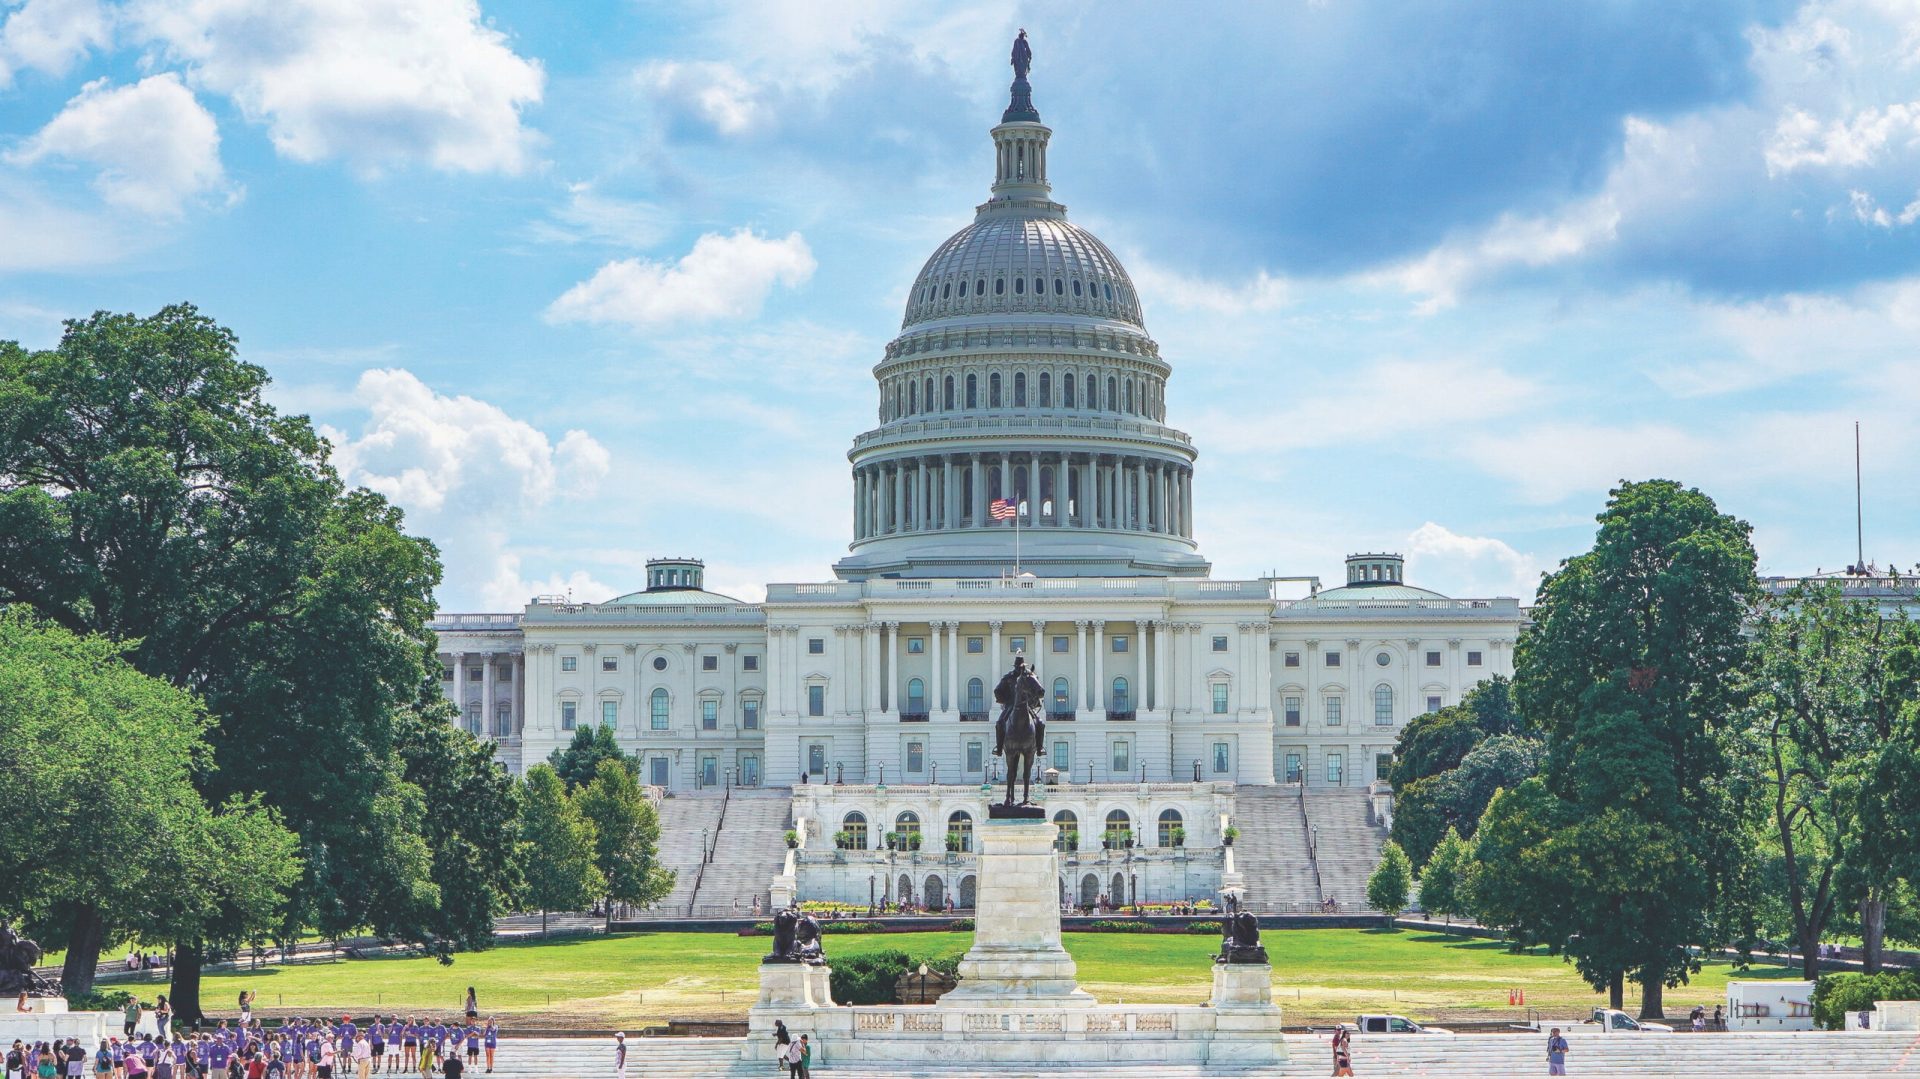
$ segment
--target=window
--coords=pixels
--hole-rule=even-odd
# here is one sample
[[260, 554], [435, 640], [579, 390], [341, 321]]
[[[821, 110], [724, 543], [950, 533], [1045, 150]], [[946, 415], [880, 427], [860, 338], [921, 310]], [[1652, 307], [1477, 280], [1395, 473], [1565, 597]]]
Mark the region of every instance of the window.
[[1284, 766], [1285, 782], [1290, 783], [1302, 783], [1302, 761], [1300, 752], [1287, 752], [1284, 758]]
[[718, 785], [719, 781], [717, 756], [713, 754], [701, 754], [700, 759], [700, 786], [707, 786]]
[[1017, 295], [1025, 293], [1025, 278], [1016, 278], [1014, 281], [1014, 290]]
[[510, 683], [513, 681], [514, 667], [510, 664], [500, 667], [496, 672], [496, 681], [504, 683]]
[[1131, 710], [1128, 694], [1129, 687], [1128, 680], [1124, 677], [1117, 677], [1113, 679], [1111, 688], [1112, 692], [1109, 710], [1115, 712], [1126, 712]]
[[824, 654], [824, 638], [809, 638], [808, 643], [808, 654], [813, 655], [820, 655]]
[[1381, 667], [1387, 667], [1391, 662], [1391, 656], [1385, 652], [1381, 652], [1376, 654], [1375, 660], [1377, 665]]
[[569, 655], [564, 655], [560, 657], [560, 668], [562, 672], [572, 672], [577, 670], [577, 657]]
[[1229, 773], [1231, 765], [1231, 748], [1230, 743], [1222, 741], [1213, 743], [1213, 774], [1222, 775]]
[[468, 669], [467, 674], [467, 678], [470, 683], [484, 683], [484, 668], [477, 666]]
[[980, 740], [971, 740], [967, 743], [965, 759], [965, 768], [968, 773], [978, 773], [982, 771], [984, 766], [984, 745]]
[[824, 744], [814, 743], [808, 746], [808, 771], [810, 775], [825, 777], [826, 772], [825, 749]]
[[601, 657], [601, 670], [604, 672], [616, 672], [618, 669], [618, 660], [616, 656], [609, 655]]
[[1071, 769], [1071, 758], [1070, 743], [1065, 740], [1056, 740], [1052, 747], [1052, 767], [1063, 773], [1068, 773]]
[[1052, 651], [1055, 653], [1066, 653], [1069, 651], [1068, 638], [1063, 635], [1057, 635], [1052, 638]]
[[977, 677], [969, 680], [966, 691], [967, 712], [975, 714], [984, 714], [986, 710], [984, 699], [984, 687], [983, 680]]
[[441, 677], [442, 681], [453, 681], [455, 672], [453, 667], [449, 666], [443, 666]]
[[994, 289], [995, 295], [1002, 295], [1005, 291], [1005, 280], [998, 277], [994, 283]]
[[970, 409], [977, 407], [977, 376], [969, 374], [965, 381], [965, 406]]
[[1342, 697], [1329, 697], [1325, 703], [1326, 724], [1330, 726], [1338, 726], [1342, 724], [1343, 718]]
[[1009, 638], [1009, 653], [1015, 653], [1024, 654], [1026, 650], [1027, 638], [1024, 636], [1013, 636]]
[[947, 836], [961, 852], [969, 852], [973, 850], [973, 820], [970, 814], [964, 811], [957, 811], [949, 815], [947, 823]]
[[1431, 713], [1436, 712], [1441, 710], [1443, 706], [1443, 697], [1436, 695], [1430, 695], [1426, 697], [1426, 712]]
[[997, 372], [989, 375], [988, 383], [989, 387], [989, 407], [994, 408], [1000, 407], [1001, 397], [1001, 377]]
[[968, 654], [982, 654], [984, 651], [983, 637], [973, 636], [966, 639], [966, 650]]
[[1393, 754], [1389, 752], [1380, 752], [1375, 755], [1375, 777], [1382, 780], [1388, 780], [1391, 774]]
[[744, 729], [753, 730], [759, 729], [760, 723], [760, 701], [756, 698], [750, 698], [742, 701], [742, 725]]
[[1075, 381], [1070, 373], [1062, 379], [1061, 387], [1062, 391], [1062, 406], [1068, 408], [1075, 407]]
[[1014, 387], [1013, 391], [1014, 397], [1013, 404], [1017, 407], [1024, 407], [1026, 403], [1026, 392], [1027, 386], [1025, 373], [1016, 373], [1014, 379]]
[[812, 684], [807, 687], [808, 715], [814, 717], [824, 716], [824, 702], [825, 686], [820, 684]]
[[1229, 691], [1229, 685], [1225, 682], [1213, 682], [1211, 686], [1211, 710], [1213, 714], [1219, 715], [1228, 713]]
[[1427, 651], [1425, 654], [1425, 665], [1428, 667], [1437, 667], [1441, 666], [1441, 653], [1438, 651]]
[[1323, 656], [1324, 666], [1331, 668], [1337, 668], [1341, 666], [1341, 654], [1337, 651], [1326, 651]]
[[1290, 727], [1301, 727], [1301, 698], [1297, 696], [1286, 696], [1283, 701], [1283, 707], [1284, 725]]
[[1290, 651], [1283, 654], [1283, 666], [1287, 668], [1298, 668], [1300, 665], [1300, 653], [1296, 651]]
[[717, 729], [718, 712], [719, 700], [714, 698], [709, 698], [701, 700], [702, 723], [702, 729], [711, 731]]
[[759, 656], [750, 654], [742, 657], [743, 670], [750, 672], [759, 671]]
[[508, 703], [502, 702], [496, 705], [495, 724], [495, 735], [504, 736], [512, 733], [513, 728], [512, 721], [512, 706]]
[[946, 376], [943, 385], [943, 410], [952, 411], [955, 405], [955, 384], [952, 376]]
[[1107, 814], [1105, 820], [1105, 832], [1110, 833], [1116, 833], [1115, 838], [1122, 841], [1132, 838], [1131, 818], [1125, 810], [1114, 809]]
[[1183, 846], [1184, 834], [1182, 815], [1177, 810], [1169, 808], [1162, 811], [1158, 817], [1157, 844], [1161, 847], [1174, 847]]
[[921, 637], [910, 637], [907, 641], [907, 652], [910, 654], [924, 654], [925, 650], [925, 639]]
[[1054, 844], [1056, 850], [1063, 851], [1077, 850], [1078, 841], [1078, 821], [1077, 814], [1070, 810], [1059, 810], [1054, 815], [1052, 821], [1058, 831]]
[[1042, 407], [1051, 407], [1051, 378], [1049, 373], [1044, 372], [1039, 375], [1037, 404]]
[[1125, 636], [1115, 636], [1110, 639], [1110, 650], [1114, 653], [1126, 653], [1128, 650], [1128, 638]]
[[613, 700], [602, 700], [601, 705], [601, 722], [603, 726], [612, 727], [618, 724], [618, 702]]
[[1052, 711], [1058, 713], [1072, 712], [1069, 685], [1068, 680], [1062, 675], [1054, 680], [1052, 688]]
[[1343, 755], [1338, 752], [1331, 752], [1326, 755], [1326, 781], [1333, 785], [1341, 785], [1343, 776]]
[[925, 689], [925, 683], [921, 678], [916, 677], [909, 680], [907, 690], [906, 712], [917, 714], [923, 714], [927, 713]]
[[670, 785], [670, 760], [663, 756], [655, 756], [650, 758], [650, 781], [652, 785], [664, 788]]
[[654, 730], [669, 730], [669, 692], [662, 686], [652, 691], [649, 698], [650, 710], [650, 728]]
[[1390, 686], [1383, 684], [1376, 687], [1374, 694], [1374, 721], [1376, 725], [1383, 726], [1391, 725], [1393, 721], [1393, 691]]
[[718, 657], [714, 655], [707, 655], [702, 657], [702, 671], [717, 671], [717, 667]]
[[652, 662], [653, 669], [657, 671], [665, 671], [668, 666], [668, 660], [663, 656], [656, 656]]
[[466, 730], [477, 737], [482, 733], [481, 703], [475, 702], [468, 706], [466, 714]]
[[577, 703], [573, 701], [563, 701], [560, 708], [561, 714], [561, 726], [563, 730], [575, 730], [577, 719]]
[[1478, 651], [1467, 651], [1467, 665], [1471, 667], [1477, 667], [1482, 665], [1482, 652]]
[[1130, 769], [1130, 750], [1129, 743], [1124, 740], [1116, 740], [1111, 744], [1112, 770], [1116, 776], [1124, 777]]
[[1228, 649], [1228, 638], [1225, 636], [1214, 636], [1212, 639], [1212, 651], [1217, 652], [1226, 652]]
[[849, 849], [866, 850], [868, 845], [868, 822], [864, 814], [858, 811], [849, 812], [843, 819], [841, 829], [846, 835], [845, 843]]
[[906, 768], [909, 773], [918, 774], [924, 771], [925, 765], [924, 743], [917, 741], [909, 741], [906, 748]]
[[896, 816], [895, 826], [894, 830], [902, 836], [920, 834], [920, 821], [916, 813], [912, 811], [903, 811]]

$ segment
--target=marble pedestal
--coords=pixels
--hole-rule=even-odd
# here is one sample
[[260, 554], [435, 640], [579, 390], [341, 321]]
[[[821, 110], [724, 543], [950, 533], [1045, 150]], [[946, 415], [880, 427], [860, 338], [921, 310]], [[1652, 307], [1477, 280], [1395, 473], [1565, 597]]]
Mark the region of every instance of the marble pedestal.
[[976, 896], [975, 940], [958, 966], [959, 985], [941, 998], [936, 1007], [973, 1008], [988, 1004], [1003, 1007], [1092, 1007], [1096, 1001], [1077, 985], [1076, 965], [1062, 945], [1058, 896], [1057, 827], [1044, 820], [990, 819], [975, 828], [981, 854]]
[[784, 1013], [796, 1009], [829, 1008], [834, 1006], [830, 990], [830, 967], [824, 964], [765, 962], [760, 967], [760, 992], [753, 1010], [770, 1009]]
[[1236, 1064], [1266, 1064], [1284, 1062], [1288, 1057], [1282, 1034], [1282, 1012], [1272, 1001], [1271, 966], [1264, 963], [1216, 963], [1213, 972], [1213, 987], [1210, 1004], [1215, 1014], [1214, 1036], [1208, 1056], [1209, 1063]]
[[28, 998], [28, 1012], [16, 1012], [17, 998], [8, 998], [0, 1003], [0, 1049], [17, 1039], [26, 1043], [63, 1041], [71, 1036], [90, 1049], [106, 1038], [109, 1029], [118, 1017], [117, 1013], [95, 1012], [69, 1012], [65, 997]]

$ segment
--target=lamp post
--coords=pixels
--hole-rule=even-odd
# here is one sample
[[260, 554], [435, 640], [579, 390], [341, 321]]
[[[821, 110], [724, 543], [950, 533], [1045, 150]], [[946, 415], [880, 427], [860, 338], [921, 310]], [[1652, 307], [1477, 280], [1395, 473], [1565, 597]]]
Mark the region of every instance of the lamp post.
[[869, 913], [873, 912], [875, 906], [876, 888], [876, 882], [875, 875], [870, 872], [869, 877]]
[[878, 764], [879, 778], [878, 785], [879, 789], [885, 790], [885, 768], [884, 763]]
[[1196, 784], [1201, 782], [1201, 763], [1197, 758], [1193, 762], [1193, 780]]
[[724, 789], [730, 791], [733, 781], [734, 768], [730, 767], [724, 770]]
[[930, 762], [930, 769], [931, 773], [930, 786], [937, 786], [938, 766], [937, 762]]

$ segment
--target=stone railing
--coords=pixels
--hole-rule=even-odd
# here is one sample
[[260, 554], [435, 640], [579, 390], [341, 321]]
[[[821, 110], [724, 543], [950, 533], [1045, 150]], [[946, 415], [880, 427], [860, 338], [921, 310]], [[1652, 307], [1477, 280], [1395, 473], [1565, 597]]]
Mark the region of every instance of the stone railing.
[[841, 1035], [853, 1039], [903, 1037], [936, 1033], [958, 1036], [988, 1035], [997, 1038], [1044, 1038], [1073, 1037], [1123, 1039], [1173, 1035], [1184, 1025], [1196, 1030], [1212, 1025], [1201, 1021], [1212, 1018], [1191, 1006], [1169, 1005], [1118, 1006], [1077, 1009], [1022, 1009], [1016, 1004], [1005, 1009], [979, 1010], [942, 1007], [855, 1006], [845, 1010], [851, 1015], [850, 1029]]

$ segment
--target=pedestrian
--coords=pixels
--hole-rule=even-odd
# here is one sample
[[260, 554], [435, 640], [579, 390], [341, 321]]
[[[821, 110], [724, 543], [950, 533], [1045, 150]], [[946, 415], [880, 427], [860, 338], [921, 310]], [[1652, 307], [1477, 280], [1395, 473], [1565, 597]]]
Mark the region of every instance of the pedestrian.
[[810, 1079], [811, 1049], [809, 1035], [802, 1034], [799, 1042], [800, 1054], [799, 1079]]
[[1703, 1032], [1705, 1028], [1705, 1018], [1706, 1014], [1704, 1005], [1697, 1005], [1690, 1013], [1690, 1029], [1695, 1033]]
[[386, 1051], [385, 1040], [386, 1027], [381, 1017], [376, 1014], [370, 1024], [367, 1032], [369, 1043], [369, 1058], [370, 1070], [378, 1071], [383, 1069]]
[[1351, 1033], [1343, 1026], [1336, 1030], [1333, 1041], [1333, 1069], [1332, 1076], [1353, 1076], [1350, 1043]]
[[466, 1018], [470, 1021], [477, 1019], [477, 995], [474, 987], [469, 986], [466, 991], [464, 1010]]
[[96, 1079], [109, 1079], [115, 1070], [116, 1064], [109, 1042], [103, 1040], [99, 1044], [95, 1057], [95, 1071]]
[[1723, 1008], [1721, 1004], [1716, 1004], [1713, 1011], [1711, 1023], [1711, 1030], [1722, 1032], [1726, 1030]]
[[167, 1041], [170, 1037], [170, 1026], [172, 1015], [172, 1010], [166, 995], [158, 995], [154, 1011], [157, 1035], [160, 1041]]
[[615, 1079], [626, 1079], [627, 1065], [627, 1049], [624, 1031], [616, 1032], [614, 1060]]
[[789, 1079], [803, 1079], [804, 1075], [805, 1050], [801, 1041], [795, 1041], [788, 1044], [786, 1059], [789, 1071]]
[[26, 1054], [23, 1042], [16, 1038], [12, 1043], [5, 1057], [5, 1079], [25, 1079]]
[[123, 1010], [123, 1028], [125, 1036], [131, 1039], [137, 1031], [142, 1015], [141, 1005], [137, 997], [129, 999]]
[[239, 993], [238, 1003], [240, 1022], [243, 1029], [251, 1025], [252, 1021], [252, 1010], [255, 997], [255, 992], [251, 990], [244, 990]]
[[483, 1034], [483, 1042], [485, 1053], [486, 1072], [490, 1074], [494, 1068], [495, 1054], [498, 1042], [498, 1030], [496, 1018], [490, 1017], [487, 1022]]
[[420, 1030], [415, 1018], [410, 1016], [405, 1021], [402, 1031], [403, 1058], [402, 1065], [406, 1071], [411, 1071], [415, 1068], [418, 1049]]
[[65, 1048], [66, 1067], [65, 1073], [69, 1079], [84, 1079], [85, 1069], [88, 1053], [78, 1042], [77, 1038], [70, 1037]]
[[370, 1038], [364, 1031], [353, 1039], [351, 1054], [356, 1070], [357, 1079], [369, 1079], [374, 1055]]
[[775, 1047], [776, 1072], [784, 1070], [787, 1064], [788, 1048], [792, 1040], [789, 1032], [782, 1020], [776, 1020], [773, 1036]]
[[1564, 1076], [1568, 1074], [1566, 1070], [1566, 1056], [1570, 1047], [1566, 1039], [1562, 1035], [1559, 1027], [1551, 1028], [1547, 1049], [1550, 1076]]

